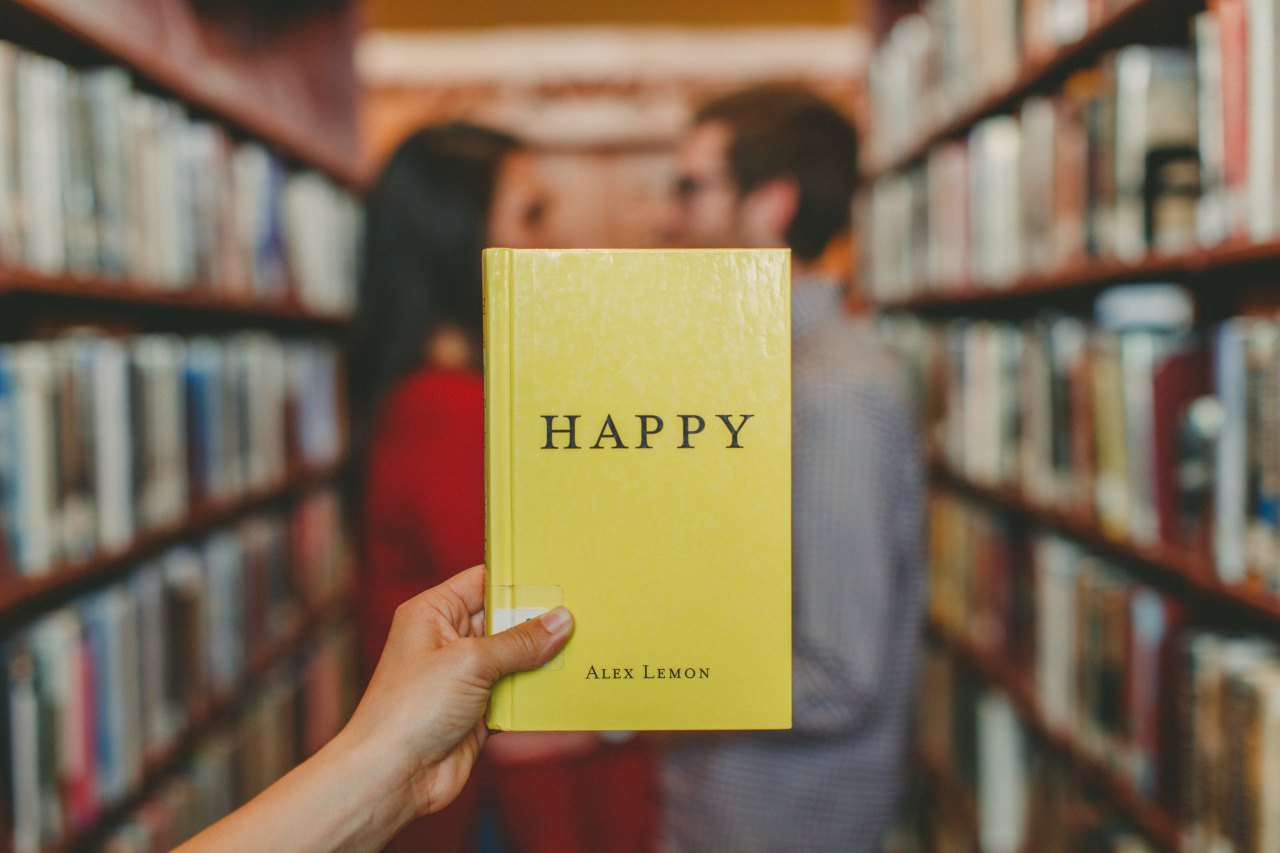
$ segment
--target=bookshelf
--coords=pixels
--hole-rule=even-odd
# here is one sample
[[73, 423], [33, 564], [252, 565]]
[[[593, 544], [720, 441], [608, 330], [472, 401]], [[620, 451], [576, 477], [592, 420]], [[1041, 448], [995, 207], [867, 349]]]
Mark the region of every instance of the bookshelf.
[[882, 310], [942, 314], [962, 314], [1009, 306], [1035, 307], [1037, 303], [1052, 299], [1063, 300], [1092, 295], [1108, 285], [1139, 281], [1177, 281], [1193, 288], [1246, 288], [1256, 284], [1256, 279], [1233, 282], [1230, 275], [1242, 278], [1280, 271], [1280, 240], [1259, 244], [1240, 243], [1176, 254], [1154, 254], [1141, 261], [1132, 263], [1113, 259], [1077, 260], [1054, 272], [1024, 274], [1010, 284], [1001, 286], [971, 284], [951, 291], [930, 291], [923, 285], [916, 288], [918, 295], [897, 299], [883, 300], [879, 305]]
[[[285, 20], [202, 17], [188, 0], [3, 0], [0, 4], [0, 118], [7, 152], [44, 171], [45, 193], [14, 165], [0, 172], [0, 441], [0, 765], [0, 849], [96, 850], [145, 813], [146, 830], [176, 843], [202, 805], [165, 799], [211, 739], [278, 737], [272, 761], [293, 761], [327, 719], [341, 717], [353, 654], [344, 654], [313, 688], [306, 673], [350, 624], [348, 562], [337, 495], [345, 440], [341, 355], [354, 300], [359, 191], [353, 58], [357, 4], [331, 3]], [[72, 701], [108, 747], [71, 755], [49, 705]], [[250, 771], [224, 766], [214, 802], [249, 794], [267, 763]], [[33, 563], [17, 538], [31, 539], [32, 506], [50, 523], [48, 555]], [[66, 700], [45, 691], [66, 666], [92, 670]], [[62, 80], [56, 98], [37, 101], [31, 94], [36, 72]], [[23, 137], [27, 117], [57, 114], [47, 137]], [[288, 722], [257, 711], [263, 695], [284, 696]], [[294, 704], [315, 692], [324, 702], [316, 724]], [[34, 263], [30, 247], [52, 234], [58, 251]], [[28, 457], [50, 460], [45, 479], [22, 468]], [[124, 447], [128, 457], [106, 474], [106, 453]], [[102, 721], [132, 703], [137, 721]], [[37, 733], [44, 754], [19, 755]], [[57, 145], [48, 163], [35, 160], [42, 146]], [[24, 201], [42, 196], [58, 199], [38, 209]], [[17, 721], [19, 700], [37, 710]], [[78, 795], [62, 776], [74, 772]], [[48, 431], [47, 447], [30, 437]]]
[[[1221, 401], [1229, 393], [1222, 342], [1231, 330], [1268, 330], [1280, 307], [1280, 229], [1270, 227], [1270, 199], [1238, 195], [1262, 160], [1255, 151], [1242, 161], [1229, 115], [1255, 123], [1256, 100], [1223, 106], [1240, 74], [1251, 88], [1265, 60], [1240, 62], [1246, 38], [1251, 52], [1263, 44], [1247, 22], [1280, 12], [1267, 0], [1219, 3], [1146, 1], [1078, 4], [1019, 0], [998, 7], [1018, 16], [1016, 27], [991, 30], [972, 5], [941, 0], [919, 3], [881, 0], [879, 20], [888, 21], [872, 64], [873, 135], [881, 121], [889, 127], [862, 171], [869, 184], [858, 217], [871, 236], [865, 273], [886, 329], [914, 365], [925, 396], [929, 480], [934, 494], [972, 509], [989, 527], [935, 526], [968, 553], [941, 569], [938, 596], [974, 597], [943, 608], [928, 629], [929, 644], [1013, 704], [1025, 728], [1088, 790], [1134, 825], [1155, 849], [1207, 850], [1218, 844], [1253, 845], [1257, 828], [1241, 807], [1264, 784], [1229, 762], [1211, 769], [1237, 799], [1209, 806], [1188, 778], [1206, 768], [1197, 737], [1252, 738], [1247, 718], [1202, 717], [1204, 696], [1254, 695], [1238, 685], [1268, 670], [1280, 628], [1280, 595], [1257, 557], [1262, 526], [1255, 502], [1272, 439], [1266, 379], [1271, 362], [1252, 337], [1239, 393], [1243, 415], [1241, 569], [1220, 553], [1226, 515], [1213, 496], [1199, 511], [1198, 532], [1175, 542], [1162, 506], [1150, 511], [1159, 534], [1117, 533], [1099, 485], [1107, 416], [1099, 362], [1144, 320], [1125, 328], [1094, 317], [1095, 298], [1116, 285], [1175, 282], [1191, 296], [1194, 320], [1157, 342], [1198, 347], [1197, 388], [1151, 417], [1149, 432], [1132, 432], [1130, 389], [1156, 376], [1139, 372], [1118, 378], [1124, 465], [1174, 433], [1169, 425], [1203, 394]], [[1098, 570], [1115, 589], [1152, 591], [1178, 613], [1161, 655], [1159, 701], [1178, 710], [1158, 745], [1158, 797], [1096, 759], [1097, 719], [1072, 718], [1077, 731], [1055, 725], [1040, 705], [1044, 660], [1011, 640], [1009, 623], [987, 623], [1017, 612], [1041, 620], [1045, 552], [1035, 551], [1047, 539], [1068, 544], [1083, 573]], [[1185, 129], [1162, 141], [1121, 137], [1124, 111], [1139, 105], [1125, 67], [1149, 61], [1169, 72], [1162, 97], [1191, 81], [1195, 95], [1162, 102], [1165, 112], [1195, 112], [1192, 165], [1199, 178], [1161, 201], [1166, 174], [1145, 173], [1138, 203], [1144, 222], [1128, 218], [1136, 184], [1123, 185], [1118, 173], [1133, 145], [1185, 150]], [[1048, 6], [1090, 17], [1080, 32], [1046, 48], [1030, 41]], [[1195, 649], [1205, 639], [1249, 647], [1239, 671], [1216, 671]], [[1055, 322], [1078, 329], [1085, 356], [1071, 368], [1056, 363]], [[932, 752], [920, 762], [926, 786], [951, 788], [961, 784], [946, 755]], [[1211, 497], [1222, 489], [1226, 443], [1210, 448]], [[1127, 499], [1161, 501], [1164, 485], [1127, 481]], [[998, 86], [983, 87], [983, 63], [997, 66], [1013, 52]], [[1156, 206], [1166, 202], [1184, 218], [1164, 232]], [[1280, 142], [1255, 133], [1240, 149], [1277, 150]], [[1026, 362], [1043, 343], [1047, 374]], [[1065, 654], [1071, 666], [1096, 666], [1077, 649]], [[954, 566], [967, 566], [969, 586], [957, 592]], [[994, 552], [1012, 568], [983, 567]], [[1077, 394], [1090, 401], [1080, 426]]]
[[1102, 553], [1111, 555], [1131, 568], [1144, 579], [1185, 599], [1200, 610], [1201, 621], [1236, 627], [1248, 626], [1256, 630], [1280, 634], [1280, 598], [1248, 587], [1227, 586], [1216, 579], [1209, 556], [1191, 549], [1163, 543], [1142, 545], [1110, 537], [1091, 518], [1026, 499], [1017, 489], [976, 484], [957, 474], [939, 460], [930, 463], [930, 477], [932, 482], [1014, 513], [1039, 526], [1057, 531]]
[[182, 520], [136, 537], [124, 550], [97, 556], [83, 563], [56, 566], [45, 575], [34, 577], [22, 577], [10, 568], [7, 580], [0, 581], [0, 629], [80, 593], [89, 585], [102, 584], [127, 572], [146, 559], [174, 545], [232, 525], [240, 519], [287, 502], [334, 480], [342, 468], [336, 465], [296, 470], [277, 486], [254, 491], [238, 499], [193, 508]]
[[1028, 96], [1051, 90], [1059, 85], [1072, 71], [1092, 63], [1103, 53], [1139, 38], [1169, 38], [1171, 22], [1187, 15], [1191, 4], [1183, 0], [1128, 0], [1110, 11], [1079, 40], [1044, 55], [1024, 57], [1022, 69], [1013, 81], [942, 122], [937, 128], [926, 132], [889, 161], [864, 170], [865, 179], [872, 180], [904, 169], [917, 162], [938, 142], [961, 136], [982, 119], [1011, 111]]
[[[246, 58], [184, 3], [171, 0], [8, 0], [0, 8], [0, 18], [39, 47], [54, 45], [61, 54], [119, 63], [150, 85], [251, 138], [261, 140], [297, 162], [315, 168], [352, 187], [362, 185], [357, 166], [358, 148], [355, 132], [355, 83], [350, 64], [315, 61], [325, 50], [350, 52], [356, 25], [353, 6], [294, 23], [290, 32], [279, 34]], [[283, 78], [284, 85], [269, 85]]]
[[155, 314], [193, 318], [219, 318], [232, 323], [307, 330], [328, 334], [344, 330], [350, 317], [342, 313], [321, 311], [305, 307], [295, 297], [269, 301], [214, 293], [212, 287], [197, 285], [190, 291], [168, 291], [157, 286], [92, 276], [50, 275], [23, 270], [0, 270], [0, 300], [28, 303], [32, 308], [30, 315], [53, 310], [71, 311], [78, 309], [122, 315]]
[[[1162, 850], [1177, 850], [1179, 836], [1177, 822], [1166, 810], [1140, 796], [1129, 783], [1108, 767], [1092, 758], [1076, 745], [1071, 736], [1058, 731], [1045, 718], [1038, 708], [1033, 694], [1022, 676], [1005, 661], [987, 652], [968, 640], [935, 624], [928, 626], [929, 639], [939, 644], [958, 661], [979, 674], [985, 682], [1007, 697], [1017, 709], [1024, 723], [1039, 740], [1047, 745], [1091, 787], [1104, 795], [1110, 804], [1134, 823], [1150, 841]], [[945, 762], [945, 758], [934, 756], [934, 762]]]
[[249, 663], [247, 674], [237, 689], [215, 699], [197, 713], [186, 730], [172, 746], [147, 759], [143, 773], [143, 780], [132, 794], [122, 802], [110, 808], [92, 828], [76, 833], [51, 849], [58, 853], [99, 848], [105, 840], [107, 831], [141, 805], [193, 753], [202, 735], [243, 715], [252, 697], [251, 688], [278, 667], [299, 655], [315, 640], [322, 630], [349, 617], [349, 607], [344, 595], [304, 614], [281, 642], [259, 654]]

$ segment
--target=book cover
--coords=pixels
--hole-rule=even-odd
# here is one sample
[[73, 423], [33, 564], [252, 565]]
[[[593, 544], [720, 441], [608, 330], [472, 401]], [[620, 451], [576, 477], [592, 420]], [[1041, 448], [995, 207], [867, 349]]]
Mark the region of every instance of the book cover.
[[575, 614], [575, 633], [563, 652], [539, 670], [509, 677], [496, 685], [487, 723], [501, 730], [570, 730], [785, 729], [791, 726], [791, 456], [789, 256], [780, 250], [653, 251], [530, 251], [492, 249], [485, 252], [486, 509], [487, 629], [492, 632], [563, 603]]

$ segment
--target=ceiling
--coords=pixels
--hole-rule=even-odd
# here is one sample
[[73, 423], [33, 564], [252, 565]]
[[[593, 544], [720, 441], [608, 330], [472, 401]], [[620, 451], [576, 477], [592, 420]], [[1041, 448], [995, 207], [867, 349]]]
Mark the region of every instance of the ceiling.
[[449, 29], [520, 25], [633, 24], [665, 24], [699, 26], [751, 26], [758, 25], [863, 23], [867, 0], [791, 0], [783, 4], [773, 0], [747, 0], [696, 2], [685, 0], [503, 0], [365, 0], [366, 25], [380, 29]]

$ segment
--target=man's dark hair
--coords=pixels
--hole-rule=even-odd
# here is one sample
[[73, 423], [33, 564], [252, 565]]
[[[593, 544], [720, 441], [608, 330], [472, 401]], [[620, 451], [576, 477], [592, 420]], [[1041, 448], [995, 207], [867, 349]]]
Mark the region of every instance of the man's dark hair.
[[695, 125], [719, 121], [728, 127], [731, 135], [727, 156], [731, 176], [743, 194], [766, 182], [778, 178], [791, 178], [798, 184], [799, 196], [798, 210], [785, 235], [796, 258], [807, 261], [816, 259], [835, 235], [849, 224], [851, 199], [857, 184], [857, 134], [850, 121], [820, 96], [799, 86], [767, 84], [724, 95], [704, 105], [695, 116]]

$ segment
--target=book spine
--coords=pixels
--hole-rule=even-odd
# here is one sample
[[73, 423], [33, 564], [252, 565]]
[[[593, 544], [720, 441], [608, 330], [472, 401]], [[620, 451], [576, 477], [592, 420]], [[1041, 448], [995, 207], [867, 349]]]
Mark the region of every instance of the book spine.
[[8, 42], [0, 41], [0, 260], [7, 265], [21, 264], [23, 256], [23, 240], [20, 201], [20, 170], [18, 154], [19, 134], [17, 123], [18, 111], [17, 81], [19, 60], [19, 48]]
[[1115, 197], [1113, 246], [1117, 256], [1127, 260], [1140, 259], [1146, 249], [1143, 231], [1143, 172], [1149, 132], [1147, 107], [1149, 92], [1152, 86], [1153, 66], [1152, 47], [1133, 45], [1120, 50], [1115, 59], [1115, 80], [1116, 92], [1114, 165]]
[[12, 803], [11, 821], [13, 830], [12, 845], [15, 853], [33, 853], [41, 849], [40, 840], [39, 761], [37, 738], [39, 715], [33, 664], [30, 652], [20, 640], [11, 650], [8, 660], [8, 694], [5, 698], [8, 704], [9, 731], [4, 733], [10, 744]]
[[15, 346], [13, 364], [17, 377], [18, 425], [21, 447], [19, 483], [22, 538], [18, 561], [20, 569], [29, 576], [49, 572], [55, 556], [54, 515], [54, 477], [52, 414], [51, 363], [47, 349], [41, 344], [27, 342]]
[[[515, 580], [515, 557], [512, 536], [513, 480], [511, 474], [513, 448], [500, 442], [488, 440], [491, 436], [512, 434], [507, 425], [512, 417], [513, 343], [514, 326], [513, 303], [512, 254], [508, 250], [488, 249], [484, 257], [483, 308], [485, 411], [485, 485], [486, 489], [485, 554], [488, 574], [486, 593], [486, 633], [494, 633], [495, 611], [512, 606], [510, 592]], [[509, 728], [514, 720], [514, 690], [510, 679], [505, 679], [496, 685], [489, 705], [488, 722], [492, 729]]]
[[1274, 26], [1276, 15], [1272, 0], [1246, 0], [1248, 45], [1248, 160], [1247, 202], [1250, 236], [1255, 240], [1266, 240], [1276, 231], [1276, 183], [1274, 126], [1276, 85], [1275, 40]]
[[20, 503], [22, 493], [20, 464], [21, 454], [19, 427], [18, 391], [12, 365], [13, 349], [11, 345], [0, 345], [0, 577], [16, 574], [21, 550], [19, 538], [23, 519]]
[[1156, 360], [1157, 339], [1154, 335], [1141, 331], [1129, 331], [1121, 336], [1120, 345], [1121, 382], [1124, 424], [1124, 444], [1128, 451], [1125, 456], [1129, 513], [1129, 535], [1136, 543], [1150, 545], [1159, 539], [1159, 531], [1155, 505], [1153, 444], [1151, 440], [1155, 432], [1151, 380]]
[[987, 692], [979, 701], [977, 710], [979, 831], [982, 851], [1019, 851], [1026, 841], [1026, 789], [1023, 778], [1027, 761], [1025, 740], [1015, 709], [1006, 698]]
[[1222, 105], [1224, 138], [1223, 157], [1223, 175], [1226, 192], [1226, 236], [1236, 236], [1246, 232], [1251, 126], [1256, 120], [1250, 114], [1250, 84], [1249, 57], [1250, 43], [1246, 18], [1246, 0], [1220, 0], [1218, 7], [1222, 84]]
[[1197, 67], [1198, 129], [1201, 169], [1202, 192], [1197, 211], [1196, 222], [1198, 241], [1204, 247], [1216, 245], [1227, 237], [1228, 229], [1225, 166], [1225, 134], [1222, 40], [1219, 18], [1216, 11], [1207, 11], [1195, 16], [1193, 20]]
[[1214, 477], [1214, 553], [1219, 576], [1225, 583], [1238, 583], [1244, 580], [1246, 572], [1245, 541], [1246, 537], [1247, 467], [1247, 426], [1245, 328], [1241, 321], [1235, 320], [1223, 324], [1217, 335], [1215, 357], [1215, 386], [1223, 411], [1223, 421], [1217, 447]]

